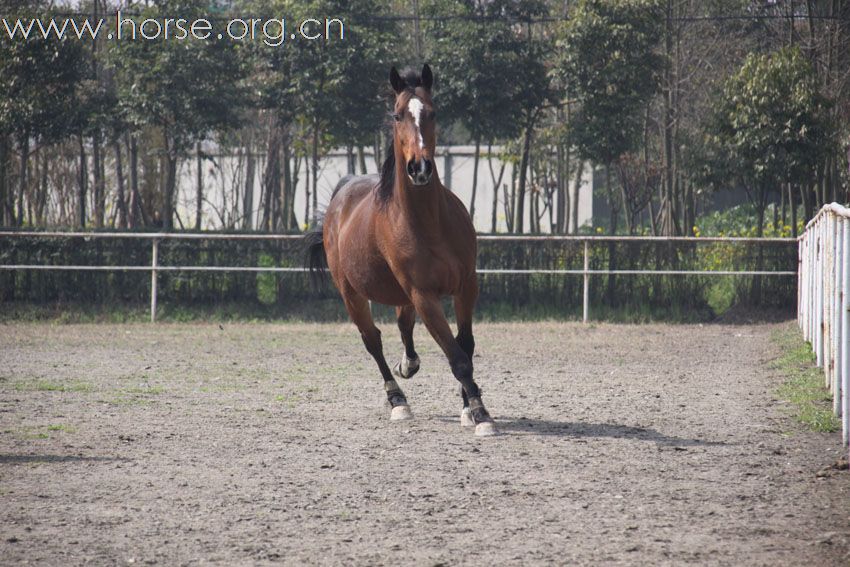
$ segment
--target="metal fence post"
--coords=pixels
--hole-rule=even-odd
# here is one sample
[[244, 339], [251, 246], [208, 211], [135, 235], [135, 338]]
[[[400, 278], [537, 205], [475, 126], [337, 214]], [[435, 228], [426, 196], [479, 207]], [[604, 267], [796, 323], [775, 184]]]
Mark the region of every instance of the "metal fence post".
[[850, 435], [850, 400], [850, 218], [844, 218], [842, 231], [844, 259], [842, 269], [843, 273], [842, 278], [841, 317], [841, 362], [840, 379], [842, 394], [842, 418], [843, 442], [847, 446]]
[[159, 239], [153, 239], [152, 244], [151, 278], [151, 293], [150, 316], [151, 323], [155, 323], [156, 319], [157, 303], [157, 277], [158, 255], [158, 251]]
[[585, 239], [584, 246], [584, 256], [583, 279], [583, 322], [587, 323], [589, 319], [589, 242]]
[[834, 390], [833, 403], [833, 409], [836, 415], [842, 415], [843, 388], [841, 371], [842, 359], [841, 345], [845, 338], [842, 332], [842, 318], [843, 284], [842, 279], [845, 254], [843, 243], [843, 232], [844, 220], [835, 214], [832, 236], [835, 242], [833, 277], [832, 328], [832, 358], [833, 362], [832, 369], [832, 381]]

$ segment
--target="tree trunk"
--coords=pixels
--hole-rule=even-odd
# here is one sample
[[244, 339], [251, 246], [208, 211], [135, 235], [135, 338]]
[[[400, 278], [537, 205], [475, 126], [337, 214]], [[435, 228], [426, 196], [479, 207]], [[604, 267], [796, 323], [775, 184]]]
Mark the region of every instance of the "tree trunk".
[[135, 135], [127, 135], [125, 139], [125, 145], [127, 146], [130, 164], [130, 204], [128, 207], [128, 228], [135, 228], [140, 221], [143, 226], [150, 226], [150, 220], [145, 208], [139, 191], [138, 176], [138, 150], [137, 141]]
[[480, 136], [475, 141], [475, 145], [473, 165], [474, 169], [473, 171], [472, 188], [470, 203], [469, 213], [474, 225], [475, 207], [478, 179], [478, 170], [480, 155]]
[[36, 204], [36, 222], [41, 226], [47, 225], [47, 218], [46, 207], [48, 199], [48, 157], [44, 147], [39, 150], [39, 160], [41, 164], [40, 169], [40, 178], [39, 189]]
[[673, 127], [674, 119], [673, 110], [674, 106], [673, 93], [673, 0], [667, 0], [665, 23], [665, 49], [666, 63], [664, 71], [663, 91], [664, 113], [663, 144], [664, 179], [664, 198], [662, 204], [662, 211], [661, 234], [668, 236], [677, 236], [674, 206], [675, 204], [673, 158]]
[[507, 229], [509, 233], [514, 233], [514, 212], [515, 208], [517, 176], [518, 174], [516, 167], [512, 167], [510, 189], [505, 185], [504, 206]]
[[275, 120], [270, 126], [269, 139], [267, 149], [265, 166], [263, 176], [263, 214], [261, 226], [263, 230], [270, 231], [274, 230], [276, 224], [274, 207], [275, 197], [279, 191], [280, 177], [280, 128]]
[[9, 138], [4, 134], [0, 134], [0, 226], [9, 226], [13, 224], [13, 213], [11, 205], [11, 191], [9, 191], [9, 178], [8, 174], [9, 168]]
[[572, 204], [572, 232], [573, 234], [577, 233], [579, 228], [578, 221], [581, 183], [582, 179], [585, 160], [579, 159], [576, 174], [573, 191]]
[[102, 174], [102, 148], [100, 131], [96, 131], [92, 137], [93, 157], [94, 208], [94, 222], [95, 228], [102, 228], [104, 225], [105, 211], [105, 199], [104, 182]]
[[491, 218], [491, 233], [496, 233], [498, 217], [497, 213], [498, 203], [498, 196], [506, 165], [503, 161], [501, 164], [498, 179], [494, 172], [492, 161], [492, 142], [488, 142], [488, 147], [487, 151], [488, 155], [488, 167], [490, 174], [492, 183], [493, 191]]
[[28, 182], [29, 141], [29, 133], [27, 132], [21, 136], [19, 143], [20, 151], [20, 161], [19, 184], [17, 198], [17, 213], [16, 226], [22, 226], [24, 217], [24, 196]]
[[125, 196], [123, 167], [122, 160], [121, 149], [117, 135], [112, 140], [113, 151], [115, 156], [116, 179], [117, 185], [117, 190], [118, 228], [123, 229], [127, 228], [128, 214]]
[[527, 177], [527, 170], [529, 163], [531, 141], [533, 130], [534, 120], [530, 117], [526, 124], [523, 140], [523, 147], [520, 166], [518, 190], [516, 196], [515, 211], [514, 232], [519, 233], [524, 233], [524, 207]]
[[254, 189], [256, 162], [254, 157], [252, 144], [248, 143], [246, 146], [246, 173], [244, 190], [243, 209], [243, 230], [253, 230], [253, 213]]
[[284, 182], [284, 197], [283, 226], [286, 231], [297, 230], [297, 221], [295, 215], [294, 206], [296, 190], [296, 179], [293, 175], [291, 160], [291, 140], [287, 129], [283, 144], [283, 164], [284, 172], [283, 176]]
[[788, 187], [788, 198], [789, 206], [791, 211], [791, 215], [792, 237], [796, 239], [797, 237], [797, 206], [794, 197], [793, 187], [789, 182]]
[[309, 169], [309, 158], [305, 154], [305, 166], [307, 170], [305, 177], [305, 201], [304, 224], [305, 227], [309, 226], [310, 205], [311, 187], [311, 177]]
[[[618, 211], [616, 205], [616, 200], [613, 195], [613, 191], [611, 181], [611, 173], [610, 164], [605, 164], [606, 180], [606, 192], [611, 206], [610, 217], [610, 232], [611, 236], [615, 236], [617, 232], [618, 222]], [[608, 274], [606, 295], [608, 306], [616, 306], [616, 301], [615, 294], [616, 278], [615, 274]], [[608, 270], [613, 271], [617, 269], [616, 254], [616, 242], [609, 240], [608, 247]]]
[[312, 211], [313, 219], [305, 218], [305, 224], [310, 227], [314, 226], [318, 219], [317, 206], [318, 208], [318, 193], [319, 155], [319, 146], [320, 128], [318, 114], [317, 112], [314, 119], [314, 133], [312, 143]]
[[84, 139], [81, 133], [78, 138], [79, 146], [79, 180], [77, 206], [77, 212], [79, 227], [84, 230], [86, 226], [87, 190], [88, 175], [87, 172], [87, 163], [84, 144]]
[[356, 169], [355, 156], [354, 152], [353, 145], [350, 144], [346, 146], [346, 158], [347, 174], [351, 175], [355, 174]]
[[200, 232], [202, 223], [204, 185], [203, 176], [203, 158], [200, 140], [196, 144], [196, 165], [197, 169], [196, 188], [196, 199], [195, 230]]
[[165, 159], [166, 161], [165, 182], [162, 207], [161, 221], [162, 229], [167, 232], [173, 230], [175, 193], [176, 185], [176, 176], [178, 156], [177, 153], [177, 142], [166, 135], [166, 150]]
[[367, 169], [365, 155], [364, 147], [361, 145], [357, 147], [358, 160], [359, 166], [359, 170], [361, 175], [367, 175]]

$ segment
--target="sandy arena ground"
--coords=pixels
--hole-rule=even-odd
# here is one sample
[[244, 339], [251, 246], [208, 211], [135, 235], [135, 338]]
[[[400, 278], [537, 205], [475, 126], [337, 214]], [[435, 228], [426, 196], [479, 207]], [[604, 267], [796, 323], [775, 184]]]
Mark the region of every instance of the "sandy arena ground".
[[[827, 469], [841, 455], [840, 434], [809, 433], [788, 417], [789, 407], [774, 396], [783, 379], [770, 364], [780, 353], [771, 335], [793, 323], [753, 325], [633, 326], [540, 323], [477, 325], [476, 376], [503, 436], [481, 439], [459, 426], [460, 398], [446, 362], [420, 324], [415, 331], [423, 368], [405, 387], [416, 419], [390, 423], [378, 372], [351, 324], [231, 325], [0, 325], [0, 564], [121, 564], [512, 565], [850, 565], [850, 473]], [[392, 365], [402, 351], [394, 325], [383, 325], [385, 349]]]

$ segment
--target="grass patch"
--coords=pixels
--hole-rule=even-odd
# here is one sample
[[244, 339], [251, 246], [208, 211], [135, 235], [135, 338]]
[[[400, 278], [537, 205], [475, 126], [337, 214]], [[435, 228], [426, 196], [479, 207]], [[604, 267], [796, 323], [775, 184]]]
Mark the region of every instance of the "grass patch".
[[776, 332], [772, 337], [783, 353], [773, 364], [774, 368], [781, 371], [786, 377], [784, 384], [778, 389], [777, 394], [780, 398], [789, 402], [794, 406], [794, 417], [811, 430], [821, 432], [832, 432], [840, 429], [840, 422], [832, 410], [832, 394], [824, 387], [824, 374], [822, 369], [816, 367], [816, 361], [809, 344], [803, 341], [798, 331], [792, 324], [784, 329]]
[[139, 387], [129, 388], [123, 389], [123, 393], [134, 395], [156, 395], [164, 393], [165, 389], [161, 386], [141, 386]]
[[69, 425], [61, 424], [52, 424], [47, 426], [47, 430], [50, 432], [54, 432], [75, 433], [77, 429]]
[[90, 392], [94, 389], [91, 384], [83, 382], [79, 382], [61, 383], [41, 380], [34, 382], [19, 382], [14, 385], [16, 391], [43, 391], [66, 392]]

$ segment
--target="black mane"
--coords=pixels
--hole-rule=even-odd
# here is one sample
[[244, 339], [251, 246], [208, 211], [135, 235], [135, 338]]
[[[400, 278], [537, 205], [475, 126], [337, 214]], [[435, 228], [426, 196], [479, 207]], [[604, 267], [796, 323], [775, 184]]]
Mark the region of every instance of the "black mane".
[[377, 196], [380, 203], [384, 206], [391, 199], [395, 182], [395, 161], [394, 138], [391, 134], [386, 152], [386, 156], [381, 168], [380, 177], [377, 187]]

